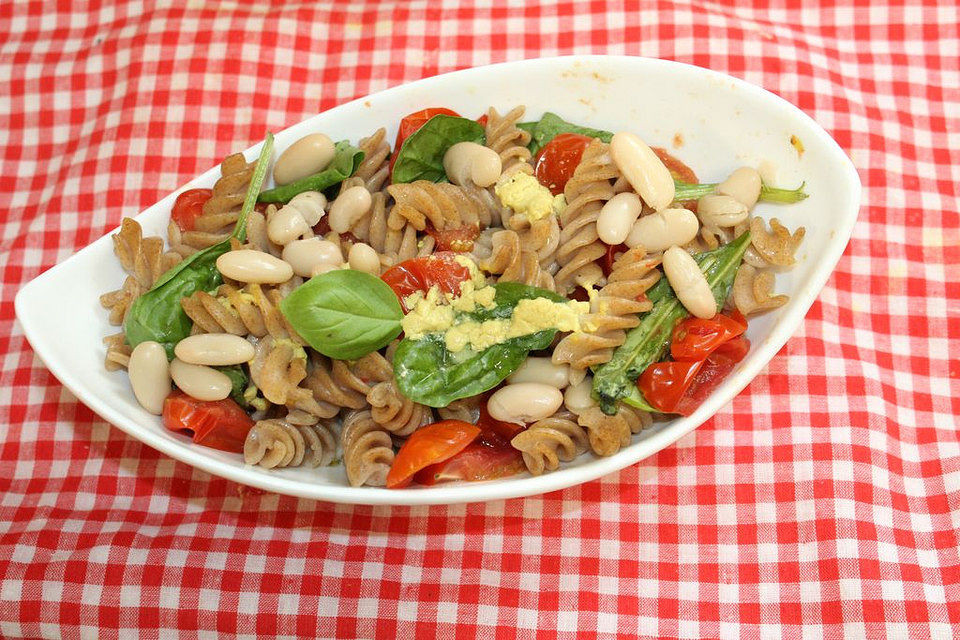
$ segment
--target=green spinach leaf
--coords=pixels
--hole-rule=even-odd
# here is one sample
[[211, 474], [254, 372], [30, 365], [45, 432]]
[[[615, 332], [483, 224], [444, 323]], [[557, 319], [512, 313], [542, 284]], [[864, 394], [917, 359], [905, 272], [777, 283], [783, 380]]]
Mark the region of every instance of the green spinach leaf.
[[[649, 365], [662, 359], [668, 350], [673, 329], [676, 323], [689, 315], [674, 293], [666, 278], [661, 278], [656, 285], [648, 290], [647, 295], [653, 303], [652, 310], [641, 315], [640, 324], [628, 332], [624, 344], [616, 349], [610, 361], [600, 366], [595, 372], [593, 380], [593, 394], [604, 413], [616, 414], [618, 402], [622, 401], [645, 410], [655, 411], [643, 398], [636, 386], [636, 380]], [[695, 258], [704, 274], [717, 302], [718, 308], [722, 307], [727, 298], [742, 257], [750, 241], [750, 233], [746, 232], [732, 242], [715, 250], [699, 254]]]
[[554, 302], [568, 302], [566, 298], [548, 290], [516, 282], [500, 282], [493, 285], [496, 290], [494, 301], [495, 306], [489, 309], [480, 308], [466, 315], [479, 322], [494, 319], [509, 319], [520, 300], [527, 299], [546, 298]]
[[[791, 204], [799, 202], [807, 198], [808, 194], [804, 191], [805, 183], [794, 189], [775, 188], [762, 183], [759, 197], [760, 201], [783, 204]], [[696, 200], [705, 195], [713, 194], [719, 183], [687, 183], [675, 179], [675, 192], [674, 201], [681, 202]]]
[[247, 374], [240, 365], [232, 365], [228, 366], [214, 367], [230, 379], [232, 385], [230, 397], [241, 406], [245, 408], [249, 406], [249, 402], [245, 396], [249, 383], [249, 378]]
[[392, 174], [392, 183], [407, 183], [419, 180], [428, 180], [432, 182], [443, 182], [447, 180], [443, 164], [443, 157], [447, 150], [456, 143], [468, 141], [483, 144], [485, 138], [483, 126], [475, 121], [462, 117], [439, 114], [427, 121], [424, 125], [405, 140], [397, 154], [397, 158]]
[[[228, 240], [196, 253], [172, 268], [160, 277], [150, 290], [135, 300], [131, 306], [124, 324], [124, 329], [127, 343], [132, 347], [144, 341], [156, 341], [165, 347], [169, 358], [173, 358], [173, 349], [175, 344], [190, 334], [192, 323], [181, 307], [180, 300], [199, 291], [211, 291], [222, 284], [222, 278], [216, 266], [216, 259], [231, 249]], [[252, 176], [242, 208], [232, 236], [243, 242], [246, 238], [246, 220], [256, 203], [256, 198], [264, 179], [272, 152], [273, 136], [268, 133]]]
[[566, 121], [559, 116], [551, 112], [546, 112], [540, 120], [535, 123], [519, 123], [519, 127], [531, 133], [531, 140], [528, 146], [531, 152], [535, 155], [556, 136], [562, 133], [575, 133], [594, 138], [598, 138], [605, 142], [610, 142], [613, 134], [607, 131], [580, 126]]
[[434, 407], [445, 407], [455, 400], [480, 394], [494, 387], [518, 368], [524, 361], [531, 350], [547, 348], [551, 343], [556, 331], [546, 330], [524, 336], [517, 337], [489, 347], [480, 352], [468, 351], [453, 353], [447, 350], [442, 334], [432, 334], [419, 340], [403, 339], [394, 354], [394, 371], [398, 387], [405, 396], [419, 403]]
[[289, 294], [280, 304], [280, 310], [299, 334], [317, 351], [329, 357], [344, 360], [357, 359], [386, 345], [400, 334], [403, 314], [398, 299], [390, 287], [379, 278], [363, 272], [347, 269], [342, 269], [315, 276]]
[[258, 201], [265, 203], [287, 203], [295, 196], [305, 191], [323, 191], [341, 182], [355, 173], [364, 158], [364, 152], [352, 145], [347, 141], [336, 142], [334, 159], [323, 171], [303, 178], [294, 182], [267, 190], [259, 194]]

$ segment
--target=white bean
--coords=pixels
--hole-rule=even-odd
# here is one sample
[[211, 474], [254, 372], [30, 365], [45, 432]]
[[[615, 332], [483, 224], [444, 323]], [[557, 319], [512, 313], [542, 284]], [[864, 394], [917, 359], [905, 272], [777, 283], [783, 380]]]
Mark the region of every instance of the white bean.
[[247, 283], [274, 284], [284, 283], [293, 276], [293, 269], [288, 263], [267, 253], [255, 250], [243, 249], [241, 250], [229, 251], [218, 258], [216, 264], [219, 271], [225, 276], [234, 280]]
[[749, 214], [747, 206], [730, 195], [709, 194], [701, 197], [698, 201], [698, 215], [704, 224], [723, 228], [736, 226], [745, 220]]
[[732, 197], [742, 204], [749, 210], [755, 205], [760, 195], [762, 184], [762, 180], [758, 171], [751, 167], [741, 167], [736, 170], [724, 181], [717, 186], [717, 193]]
[[372, 198], [370, 193], [364, 186], [357, 186], [347, 189], [339, 195], [332, 205], [329, 214], [330, 229], [338, 233], [345, 233], [355, 224], [357, 220], [369, 210], [372, 204]]
[[526, 383], [509, 384], [499, 389], [490, 396], [487, 407], [488, 413], [495, 419], [507, 422], [518, 423], [527, 423], [546, 418], [554, 414], [563, 402], [563, 395], [556, 387], [545, 384], [524, 382]]
[[343, 257], [339, 246], [332, 242], [314, 237], [293, 241], [285, 246], [282, 253], [282, 259], [290, 265], [296, 274], [302, 277], [311, 277], [320, 265], [333, 265], [337, 267], [343, 263]]
[[306, 135], [286, 149], [277, 160], [274, 167], [274, 180], [279, 185], [287, 184], [319, 172], [326, 168], [335, 156], [335, 147], [333, 142], [327, 135], [320, 133]]
[[318, 265], [313, 269], [311, 273], [311, 277], [319, 275], [343, 268], [347, 265], [340, 264], [332, 264], [324, 263]]
[[611, 246], [622, 244], [629, 234], [634, 223], [640, 215], [642, 210], [642, 204], [640, 198], [633, 192], [623, 192], [616, 195], [603, 205], [596, 222], [598, 235], [602, 241]]
[[152, 341], [146, 341], [138, 344], [132, 351], [128, 365], [128, 374], [136, 399], [143, 408], [155, 415], [161, 415], [164, 401], [171, 391], [171, 381], [166, 351], [159, 343]]
[[268, 219], [267, 229], [270, 240], [279, 245], [285, 245], [302, 236], [312, 236], [312, 227], [317, 224], [324, 214], [327, 202], [325, 197], [322, 193], [314, 191], [306, 191], [295, 196]]
[[350, 249], [348, 259], [349, 265], [351, 269], [368, 273], [372, 275], [379, 276], [380, 272], [380, 261], [377, 252], [369, 245], [365, 243], [356, 243]]
[[631, 133], [621, 132], [614, 135], [610, 144], [610, 152], [613, 162], [646, 204], [657, 211], [664, 209], [673, 201], [675, 193], [674, 181], [668, 169], [652, 149], [642, 139]]
[[592, 377], [588, 376], [578, 383], [568, 387], [564, 394], [564, 406], [573, 413], [578, 414], [595, 405], [591, 395], [592, 391]]
[[690, 242], [698, 233], [700, 224], [696, 214], [684, 208], [671, 208], [642, 217], [634, 223], [625, 241], [628, 247], [632, 248], [641, 245], [648, 251], [652, 252], [661, 251], [675, 245], [682, 246]]
[[211, 366], [225, 366], [245, 363], [253, 359], [255, 352], [254, 346], [244, 338], [239, 336], [225, 333], [211, 333], [189, 336], [177, 343], [174, 350], [176, 357], [186, 363]]
[[283, 246], [303, 236], [311, 233], [312, 229], [301, 213], [294, 208], [285, 206], [270, 217], [267, 224], [267, 233], [270, 240], [276, 244]]
[[451, 183], [462, 186], [468, 186], [472, 183], [479, 187], [485, 188], [494, 184], [502, 174], [502, 162], [499, 154], [487, 147], [473, 142], [460, 142], [450, 147], [443, 156], [443, 165], [447, 176]]
[[229, 396], [232, 389], [231, 379], [225, 374], [207, 366], [190, 364], [175, 358], [170, 364], [170, 374], [174, 382], [186, 394], [198, 400], [205, 401], [212, 401], [221, 400]]
[[528, 357], [515, 372], [507, 378], [508, 384], [531, 383], [541, 383], [561, 389], [565, 388], [569, 383], [569, 366], [565, 364], [554, 364], [549, 357]]
[[717, 312], [717, 304], [704, 275], [697, 263], [689, 253], [677, 246], [673, 246], [666, 251], [663, 256], [663, 268], [666, 276], [677, 297], [690, 313], [700, 318], [712, 318]]

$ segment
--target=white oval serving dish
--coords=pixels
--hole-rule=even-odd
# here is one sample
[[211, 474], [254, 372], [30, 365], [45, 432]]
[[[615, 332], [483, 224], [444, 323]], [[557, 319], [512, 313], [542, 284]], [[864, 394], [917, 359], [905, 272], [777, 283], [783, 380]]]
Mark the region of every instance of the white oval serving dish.
[[[806, 226], [806, 235], [795, 269], [778, 277], [777, 290], [792, 296], [788, 305], [751, 321], [747, 334], [753, 345], [751, 353], [693, 415], [663, 423], [635, 437], [631, 445], [608, 459], [585, 455], [555, 471], [535, 478], [525, 475], [497, 481], [397, 490], [349, 487], [342, 466], [269, 471], [244, 465], [240, 456], [192, 445], [188, 439], [164, 430], [159, 419], [138, 406], [124, 372], [109, 373], [103, 369], [102, 337], [115, 331], [98, 301], [99, 294], [117, 288], [124, 279], [108, 234], [27, 284], [16, 296], [16, 313], [32, 346], [54, 375], [86, 405], [128, 434], [178, 460], [223, 477], [274, 492], [337, 502], [372, 504], [437, 504], [490, 500], [538, 494], [588, 481], [635, 463], [664, 448], [705, 421], [749, 383], [796, 330], [842, 254], [857, 217], [861, 184], [850, 159], [825, 131], [799, 109], [775, 95], [743, 81], [716, 72], [675, 62], [624, 56], [577, 56], [506, 63], [451, 73], [396, 87], [321, 113], [275, 135], [278, 153], [308, 132], [325, 132], [334, 139], [357, 140], [384, 125], [392, 141], [401, 116], [427, 106], [445, 106], [475, 118], [492, 105], [502, 111], [520, 103], [527, 105], [527, 120], [551, 110], [571, 121], [597, 128], [634, 131], [652, 145], [667, 147], [706, 181], [722, 181], [737, 165], [765, 163], [777, 186], [790, 186], [805, 180], [810, 198], [791, 207], [760, 203], [755, 210], [760, 217], [778, 217], [789, 227]], [[173, 200], [182, 189], [212, 186], [219, 172], [215, 167], [137, 216], [146, 234], [164, 234]], [[801, 155], [789, 142], [796, 135], [806, 149]], [[259, 145], [245, 151], [248, 159], [255, 159]]]

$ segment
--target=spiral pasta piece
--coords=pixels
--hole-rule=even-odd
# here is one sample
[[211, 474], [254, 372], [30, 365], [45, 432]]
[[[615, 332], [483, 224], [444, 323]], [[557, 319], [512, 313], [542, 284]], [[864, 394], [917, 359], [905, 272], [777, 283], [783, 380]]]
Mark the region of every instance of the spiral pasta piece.
[[121, 332], [104, 337], [102, 341], [106, 349], [104, 363], [104, 365], [107, 371], [114, 371], [127, 368], [132, 350], [126, 340], [125, 332]]
[[467, 225], [480, 226], [481, 216], [487, 215], [483, 206], [459, 186], [447, 183], [435, 183], [425, 180], [419, 180], [411, 183], [393, 184], [386, 189], [396, 202], [390, 215], [405, 220], [417, 230], [422, 231], [426, 229], [428, 223], [436, 230], [454, 229]]
[[343, 453], [343, 460], [348, 480], [352, 486], [384, 486], [395, 456], [390, 434], [372, 418], [369, 410], [361, 410], [348, 412], [343, 421], [341, 436], [341, 442]]
[[518, 282], [551, 290], [554, 289], [553, 277], [546, 271], [542, 269], [538, 256], [534, 251], [524, 249], [519, 235], [513, 230], [504, 230], [492, 234], [492, 242], [491, 255], [477, 264], [480, 268], [490, 273], [499, 275], [499, 281]]
[[801, 226], [793, 234], [775, 218], [770, 219], [768, 231], [766, 222], [761, 218], [750, 218], [749, 227], [751, 234], [751, 245], [744, 255], [744, 261], [758, 268], [768, 266], [785, 267], [793, 265], [796, 261], [795, 254], [805, 235], [805, 228]]
[[392, 368], [388, 361], [377, 352], [373, 352], [352, 363], [328, 358], [318, 354], [312, 354], [310, 371], [301, 386], [310, 389], [315, 399], [319, 402], [340, 408], [359, 409], [367, 407], [367, 396], [373, 384], [392, 376]]
[[352, 177], [345, 181], [342, 190], [357, 185], [365, 186], [369, 192], [373, 194], [383, 190], [385, 185], [389, 182], [389, 159], [391, 152], [390, 146], [386, 139], [386, 128], [380, 128], [371, 135], [359, 141], [358, 148], [364, 152], [364, 158]]
[[181, 299], [181, 306], [194, 324], [194, 333], [229, 333], [233, 335], [263, 337], [269, 335], [275, 338], [290, 340], [300, 345], [306, 345], [305, 341], [299, 336], [278, 308], [284, 293], [276, 288], [264, 289], [260, 284], [251, 283], [240, 289], [233, 285], [225, 284], [220, 286], [215, 296], [201, 290], [188, 297]]
[[610, 416], [603, 413], [599, 407], [593, 406], [580, 413], [577, 418], [578, 424], [587, 431], [589, 444], [593, 452], [600, 456], [609, 456], [615, 454], [622, 448], [629, 445], [635, 422], [631, 418], [638, 417], [621, 407], [616, 415]]
[[485, 127], [486, 146], [496, 152], [500, 157], [502, 165], [502, 174], [511, 175], [517, 171], [532, 174], [534, 170], [530, 163], [531, 153], [527, 147], [531, 138], [531, 134], [515, 126], [521, 120], [525, 112], [525, 107], [521, 105], [513, 108], [502, 117], [495, 108], [490, 107], [487, 113], [487, 121]]
[[246, 464], [255, 465], [268, 469], [301, 466], [305, 460], [313, 467], [329, 465], [334, 460], [336, 449], [336, 437], [330, 425], [322, 421], [313, 420], [305, 424], [292, 424], [289, 415], [287, 419], [270, 419], [258, 421], [249, 432], [244, 443], [243, 455]]
[[789, 302], [789, 296], [773, 294], [774, 275], [769, 271], [759, 270], [747, 263], [742, 263], [736, 274], [732, 290], [733, 303], [740, 312], [746, 316], [752, 314], [777, 308]]
[[566, 335], [555, 347], [551, 360], [556, 364], [569, 363], [572, 369], [583, 370], [609, 361], [615, 349], [625, 342], [627, 329], [637, 326], [640, 321], [637, 314], [649, 311], [653, 306], [645, 294], [648, 289], [660, 279], [660, 273], [657, 267], [660, 258], [648, 258], [641, 246], [629, 250], [617, 258], [605, 285], [590, 299], [591, 312], [580, 321], [584, 330]]
[[249, 363], [250, 379], [260, 390], [266, 400], [277, 405], [285, 405], [289, 408], [298, 410], [319, 418], [331, 418], [339, 412], [339, 407], [316, 399], [310, 389], [298, 386], [307, 376], [307, 356], [303, 347], [289, 339], [278, 339], [268, 335], [256, 342], [254, 359]]
[[395, 435], [400, 436], [407, 436], [421, 426], [430, 423], [433, 419], [432, 410], [428, 407], [415, 402], [402, 394], [397, 386], [396, 381], [392, 378], [379, 383], [373, 386], [367, 396], [367, 401], [370, 405], [372, 418], [385, 429]]
[[575, 416], [567, 411], [561, 411], [548, 418], [537, 421], [511, 439], [512, 446], [521, 452], [528, 471], [533, 475], [540, 475], [545, 471], [555, 470], [561, 461], [569, 462], [590, 448], [587, 432], [577, 424]]
[[610, 157], [608, 145], [595, 138], [585, 149], [581, 160], [565, 187], [564, 194], [568, 205], [560, 215], [561, 232], [556, 256], [560, 268], [554, 277], [559, 292], [569, 292], [577, 285], [586, 287], [602, 280], [602, 270], [597, 262], [606, 254], [606, 246], [599, 239], [596, 222], [603, 204], [614, 195], [611, 181], [619, 175]]
[[479, 420], [481, 411], [480, 406], [483, 400], [481, 396], [473, 396], [456, 400], [452, 402], [446, 407], [437, 409], [438, 416], [444, 420], [458, 420], [474, 424]]
[[164, 251], [163, 240], [160, 236], [143, 237], [141, 225], [133, 218], [124, 218], [119, 231], [112, 236], [115, 254], [124, 270], [129, 274], [120, 289], [100, 296], [100, 304], [109, 311], [109, 322], [114, 325], [122, 324], [134, 300], [151, 288], [161, 275], [180, 262], [181, 258], [177, 253]]

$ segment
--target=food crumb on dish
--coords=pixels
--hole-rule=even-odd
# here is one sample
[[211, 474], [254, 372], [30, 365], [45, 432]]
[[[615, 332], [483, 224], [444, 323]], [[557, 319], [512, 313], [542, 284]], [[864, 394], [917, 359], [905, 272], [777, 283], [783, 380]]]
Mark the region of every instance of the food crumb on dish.
[[672, 142], [673, 148], [677, 149], [682, 148], [685, 142], [683, 134], [680, 132], [676, 132], [673, 137]]
[[803, 144], [799, 137], [795, 135], [791, 135], [790, 140], [790, 144], [797, 150], [798, 157], [802, 157], [805, 151], [804, 145]]

